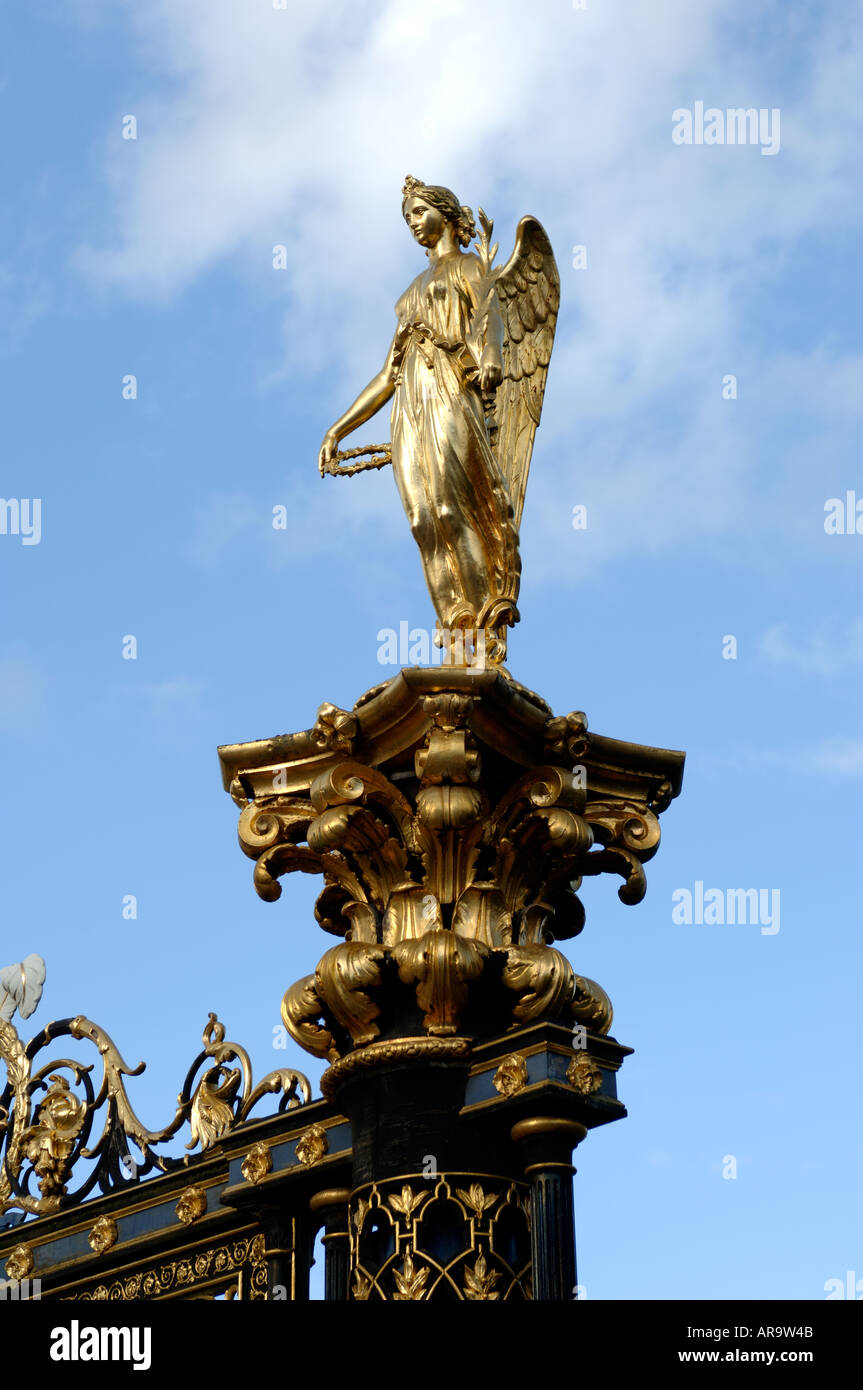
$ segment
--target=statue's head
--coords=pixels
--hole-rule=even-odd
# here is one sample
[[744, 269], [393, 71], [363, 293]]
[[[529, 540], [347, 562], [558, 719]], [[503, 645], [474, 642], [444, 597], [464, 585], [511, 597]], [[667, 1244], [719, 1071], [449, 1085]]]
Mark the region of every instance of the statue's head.
[[402, 207], [403, 215], [413, 235], [424, 247], [436, 244], [447, 222], [452, 225], [457, 240], [461, 246], [467, 247], [477, 232], [471, 208], [459, 204], [455, 194], [447, 187], [426, 185], [409, 175], [406, 179], [402, 192]]

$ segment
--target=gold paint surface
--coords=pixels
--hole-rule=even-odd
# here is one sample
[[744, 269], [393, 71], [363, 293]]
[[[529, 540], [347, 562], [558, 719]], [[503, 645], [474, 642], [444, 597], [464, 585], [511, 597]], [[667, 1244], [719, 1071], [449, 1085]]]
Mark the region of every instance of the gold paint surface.
[[[519, 221], [513, 253], [505, 265], [494, 266], [493, 222], [479, 209], [480, 236], [471, 213], [448, 188], [427, 185], [409, 175], [402, 191], [402, 213], [414, 239], [427, 250], [428, 263], [395, 303], [397, 328], [382, 368], [326, 433], [319, 454], [320, 474], [354, 473], [391, 462], [403, 507], [419, 549], [425, 579], [438, 619], [438, 640], [456, 664], [501, 663], [505, 657], [507, 628], [517, 622], [520, 573], [519, 530], [535, 434], [539, 423], [560, 298], [560, 279], [550, 243], [539, 221], [529, 216]], [[338, 443], [390, 402], [391, 444], [338, 452]], [[369, 454], [367, 461], [345, 463]], [[477, 237], [477, 251], [467, 249]]]

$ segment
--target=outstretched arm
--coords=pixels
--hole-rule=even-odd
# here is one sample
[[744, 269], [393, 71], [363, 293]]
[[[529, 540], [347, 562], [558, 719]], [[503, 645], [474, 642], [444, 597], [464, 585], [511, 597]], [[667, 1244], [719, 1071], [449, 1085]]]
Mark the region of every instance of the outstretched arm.
[[397, 371], [396, 364], [396, 347], [398, 336], [398, 329], [392, 342], [385, 362], [379, 373], [371, 380], [349, 408], [326, 433], [319, 454], [319, 469], [321, 476], [330, 471], [340, 441], [348, 434], [372, 417], [394, 394]]

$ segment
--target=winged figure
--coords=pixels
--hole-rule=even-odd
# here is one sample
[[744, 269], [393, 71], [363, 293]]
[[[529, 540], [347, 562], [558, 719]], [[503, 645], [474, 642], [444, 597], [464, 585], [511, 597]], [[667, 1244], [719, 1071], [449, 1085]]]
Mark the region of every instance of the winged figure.
[[[426, 248], [429, 263], [396, 302], [397, 327], [383, 367], [324, 437], [319, 456], [320, 474], [354, 472], [390, 461], [413, 535], [419, 546], [426, 580], [439, 622], [438, 641], [446, 647], [453, 633], [472, 634], [466, 650], [496, 664], [505, 659], [507, 629], [517, 622], [521, 566], [518, 536], [535, 434], [540, 417], [559, 304], [559, 275], [549, 240], [539, 222], [529, 215], [519, 222], [514, 251], [504, 266], [493, 266], [498, 247], [490, 245], [493, 225], [480, 208], [478, 251], [467, 250], [477, 235], [473, 214], [447, 187], [427, 185], [409, 175], [402, 191], [402, 214], [415, 239]], [[339, 452], [339, 442], [391, 400], [391, 445]], [[379, 457], [346, 466], [346, 460], [367, 453]]]

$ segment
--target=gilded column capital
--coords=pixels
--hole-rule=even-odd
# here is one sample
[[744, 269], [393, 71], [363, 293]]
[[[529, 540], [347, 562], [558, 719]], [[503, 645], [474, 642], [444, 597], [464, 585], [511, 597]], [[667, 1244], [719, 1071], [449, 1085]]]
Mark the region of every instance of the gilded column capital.
[[267, 901], [277, 900], [284, 875], [297, 871], [319, 875], [322, 885], [314, 914], [320, 927], [341, 940], [321, 958], [315, 971], [288, 988], [281, 1010], [285, 1027], [302, 1047], [334, 1064], [354, 1053], [397, 1038], [479, 1038], [542, 1020], [574, 1021], [593, 1034], [608, 1033], [612, 1004], [600, 986], [578, 974], [554, 943], [578, 936], [586, 920], [578, 890], [585, 877], [613, 874], [622, 880], [618, 896], [635, 904], [646, 892], [645, 864], [659, 848], [659, 812], [680, 789], [684, 755], [590, 735], [582, 711], [556, 717], [542, 699], [496, 668], [408, 668], [360, 698], [351, 712], [324, 703], [310, 731], [220, 749], [225, 787], [241, 800], [239, 844], [254, 863], [254, 888]]

